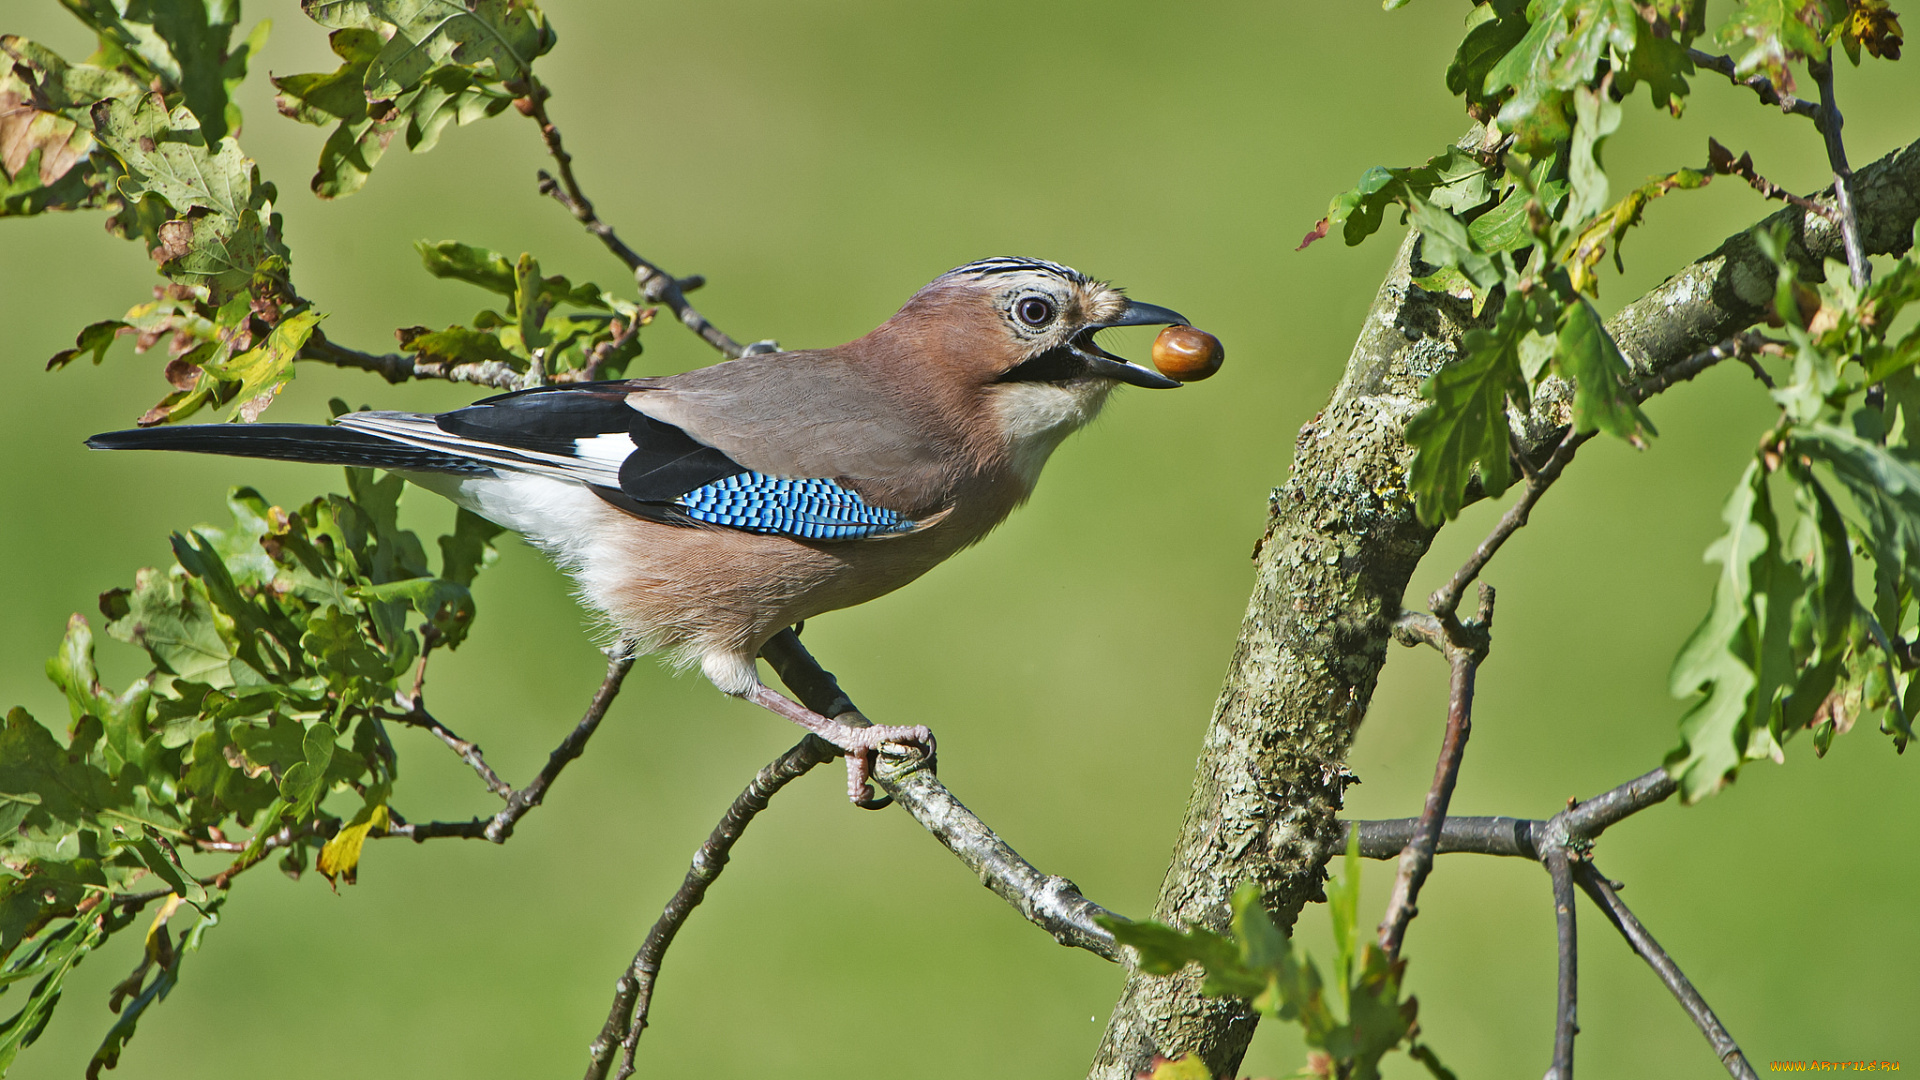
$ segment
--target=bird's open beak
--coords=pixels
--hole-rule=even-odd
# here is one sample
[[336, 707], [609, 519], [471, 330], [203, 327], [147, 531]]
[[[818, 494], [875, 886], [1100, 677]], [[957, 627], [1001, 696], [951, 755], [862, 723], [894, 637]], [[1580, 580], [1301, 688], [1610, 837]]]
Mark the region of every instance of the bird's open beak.
[[1167, 308], [1130, 300], [1120, 316], [1103, 323], [1087, 326], [1075, 339], [1075, 347], [1089, 357], [1092, 374], [1113, 378], [1129, 384], [1153, 389], [1176, 388], [1182, 384], [1145, 367], [1108, 352], [1100, 347], [1094, 338], [1097, 331], [1114, 327], [1148, 325], [1190, 325], [1185, 317]]

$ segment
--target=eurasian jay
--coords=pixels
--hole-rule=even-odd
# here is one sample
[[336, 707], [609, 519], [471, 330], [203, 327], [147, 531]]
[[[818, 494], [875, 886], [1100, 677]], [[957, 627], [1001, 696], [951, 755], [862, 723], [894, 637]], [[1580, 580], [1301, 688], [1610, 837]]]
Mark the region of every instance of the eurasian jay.
[[1116, 326], [1187, 323], [1172, 310], [1128, 300], [1119, 290], [1057, 263], [993, 257], [941, 274], [870, 334], [837, 348], [751, 355], [673, 376], [550, 386], [507, 393], [440, 415], [375, 410], [341, 415], [332, 426], [264, 423], [160, 427], [99, 434], [86, 441], [91, 448], [183, 450], [392, 470], [531, 540], [575, 580], [581, 600], [637, 649], [698, 667], [716, 687], [791, 720], [846, 751], [851, 799], [866, 803], [872, 756], [884, 742], [933, 747], [926, 726], [853, 727], [817, 714], [760, 683], [755, 660], [764, 643], [787, 626], [889, 593], [979, 540], [1031, 495], [1046, 459], [1067, 435], [1090, 422], [1119, 383], [1167, 389], [1180, 384], [1101, 349], [1094, 332]]

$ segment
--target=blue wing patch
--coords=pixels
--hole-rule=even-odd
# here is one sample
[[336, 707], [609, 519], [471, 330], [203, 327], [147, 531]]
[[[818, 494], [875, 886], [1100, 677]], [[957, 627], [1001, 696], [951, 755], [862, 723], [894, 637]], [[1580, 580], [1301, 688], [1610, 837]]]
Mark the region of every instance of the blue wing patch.
[[785, 479], [750, 471], [732, 475], [687, 492], [674, 501], [688, 516], [697, 520], [758, 533], [774, 533], [815, 540], [857, 539], [913, 530], [915, 524], [893, 511], [868, 504], [852, 491], [826, 479]]

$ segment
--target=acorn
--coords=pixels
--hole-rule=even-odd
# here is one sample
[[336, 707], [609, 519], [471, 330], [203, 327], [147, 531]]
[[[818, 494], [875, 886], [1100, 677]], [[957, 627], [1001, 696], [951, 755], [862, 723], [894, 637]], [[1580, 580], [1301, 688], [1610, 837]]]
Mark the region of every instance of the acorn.
[[1153, 344], [1151, 354], [1154, 365], [1162, 374], [1181, 382], [1193, 382], [1209, 378], [1219, 370], [1224, 360], [1224, 348], [1214, 335], [1187, 325], [1169, 325], [1159, 333]]

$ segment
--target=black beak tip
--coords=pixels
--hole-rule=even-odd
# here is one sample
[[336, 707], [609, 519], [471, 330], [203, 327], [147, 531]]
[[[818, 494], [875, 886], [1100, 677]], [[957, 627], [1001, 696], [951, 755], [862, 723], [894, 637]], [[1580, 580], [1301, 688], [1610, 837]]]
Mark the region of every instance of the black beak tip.
[[1129, 301], [1126, 308], [1118, 318], [1100, 325], [1106, 327], [1152, 325], [1190, 325], [1190, 321], [1177, 312], [1161, 306], [1135, 301]]

